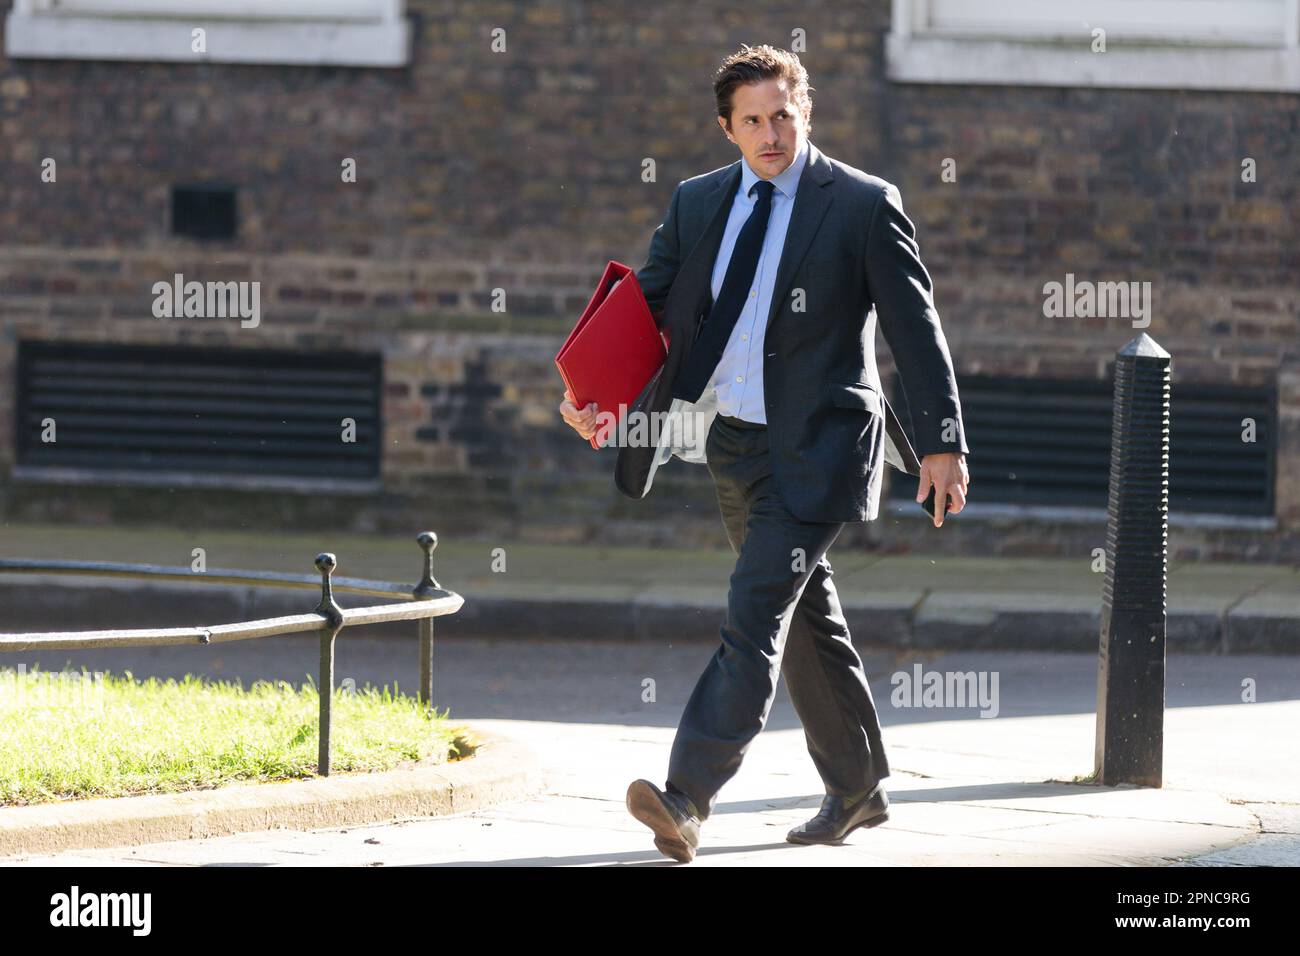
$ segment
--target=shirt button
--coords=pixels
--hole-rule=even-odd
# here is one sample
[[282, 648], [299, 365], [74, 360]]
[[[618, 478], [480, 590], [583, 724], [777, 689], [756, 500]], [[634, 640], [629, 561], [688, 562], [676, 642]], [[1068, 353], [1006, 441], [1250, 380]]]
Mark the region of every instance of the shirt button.
[[756, 297], [756, 291], [751, 291], [751, 295], [750, 293], [751, 298], [754, 297]]
[[749, 337], [747, 333], [743, 333], [745, 334], [742, 334], [742, 340], [748, 340]]
[[736, 376], [736, 382], [739, 383], [743, 383], [743, 376]]

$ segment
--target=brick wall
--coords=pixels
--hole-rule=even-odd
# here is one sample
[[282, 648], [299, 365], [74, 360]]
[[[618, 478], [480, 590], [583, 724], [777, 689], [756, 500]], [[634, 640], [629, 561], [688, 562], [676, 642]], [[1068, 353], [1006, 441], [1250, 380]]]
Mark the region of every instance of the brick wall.
[[[834, 7], [763, 1], [725, 9], [698, 3], [457, 3], [410, 0], [416, 31], [412, 64], [404, 70], [0, 60], [0, 477], [8, 515], [121, 521], [137, 514], [180, 520], [313, 521], [344, 508], [357, 527], [428, 525], [579, 540], [698, 541], [726, 547], [705, 469], [674, 461], [640, 503], [619, 496], [610, 479], [613, 451], [592, 452], [559, 421], [553, 356], [608, 257], [639, 266], [676, 182], [737, 158], [715, 126], [709, 77], [719, 58], [743, 42], [788, 44], [791, 29], [806, 29], [815, 106], [812, 139], [831, 156], [897, 183], [918, 235], [959, 373], [1096, 377], [1134, 332], [1128, 319], [1044, 319], [1042, 284], [1066, 278], [1152, 282], [1155, 309], [1148, 332], [1174, 355], [1174, 396], [1201, 383], [1273, 384], [1279, 393], [1278, 528], [1173, 526], [1174, 554], [1273, 558], [1300, 555], [1300, 327], [1300, 244], [1295, 215], [1300, 168], [1298, 97], [1284, 94], [899, 85], [883, 78], [887, 0]], [[384, 494], [358, 499], [170, 490], [171, 512], [127, 489], [38, 487], [5, 480], [13, 453], [13, 352], [20, 338], [381, 350], [385, 356]], [[1102, 535], [1098, 524], [981, 518], [971, 513], [936, 535], [908, 515], [848, 529], [842, 541], [889, 549], [1089, 553]], [[232, 320], [153, 319], [151, 285], [179, 271], [189, 280], [260, 280], [264, 317], [256, 330]], [[208, 179], [237, 185], [240, 234], [234, 242], [198, 242], [169, 235], [170, 185]], [[490, 52], [492, 28], [507, 29], [507, 53]], [[1242, 158], [1257, 160], [1258, 182], [1241, 183]], [[57, 160], [58, 183], [41, 182], [43, 158]], [[340, 181], [345, 158], [357, 160], [358, 183]], [[946, 158], [956, 160], [957, 183], [940, 178]], [[492, 312], [494, 289], [505, 290], [506, 314]], [[655, 182], [641, 181], [645, 158], [656, 162]]]

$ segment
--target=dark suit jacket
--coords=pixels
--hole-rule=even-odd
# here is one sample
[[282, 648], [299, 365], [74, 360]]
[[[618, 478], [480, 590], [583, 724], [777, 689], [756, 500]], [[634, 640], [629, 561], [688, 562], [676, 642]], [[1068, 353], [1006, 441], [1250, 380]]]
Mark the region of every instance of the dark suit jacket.
[[[877, 518], [885, 457], [908, 474], [919, 475], [918, 455], [959, 451], [968, 454], [954, 369], [932, 297], [932, 282], [920, 259], [914, 230], [894, 185], [826, 156], [810, 142], [777, 272], [764, 341], [764, 389], [773, 479], [784, 504], [796, 516], [807, 521], [862, 521]], [[742, 168], [739, 158], [734, 164], [678, 183], [663, 221], [652, 236], [647, 263], [636, 274], [657, 322], [670, 338], [667, 360], [631, 408], [661, 414], [672, 405], [671, 389], [711, 302], [711, 275]], [[893, 355], [910, 410], [916, 442], [915, 452], [883, 393], [873, 350], [877, 315]], [[615, 466], [615, 484], [625, 494], [639, 499], [647, 493], [655, 447], [620, 446]]]

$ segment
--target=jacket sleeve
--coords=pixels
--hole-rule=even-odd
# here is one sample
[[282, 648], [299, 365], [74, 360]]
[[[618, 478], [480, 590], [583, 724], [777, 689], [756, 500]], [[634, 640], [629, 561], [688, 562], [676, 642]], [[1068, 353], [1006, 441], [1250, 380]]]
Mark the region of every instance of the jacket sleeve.
[[636, 276], [657, 325], [662, 328], [663, 320], [663, 309], [680, 267], [677, 214], [681, 186], [679, 182], [672, 195], [665, 218], [655, 231], [651, 239], [647, 261]]
[[868, 292], [874, 304], [884, 337], [890, 347], [910, 411], [918, 456], [948, 452], [968, 452], [955, 373], [933, 298], [932, 282], [919, 256], [914, 226], [904, 212], [898, 188], [888, 183], [877, 201], [868, 230], [865, 257]]

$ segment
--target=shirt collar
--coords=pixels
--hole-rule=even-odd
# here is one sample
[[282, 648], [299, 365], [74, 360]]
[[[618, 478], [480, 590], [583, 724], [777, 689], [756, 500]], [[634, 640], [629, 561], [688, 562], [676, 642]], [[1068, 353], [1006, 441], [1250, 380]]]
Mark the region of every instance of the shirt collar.
[[[802, 172], [808, 158], [810, 141], [805, 137], [802, 147], [789, 167], [771, 180], [776, 190], [791, 200], [795, 195]], [[746, 159], [742, 159], [742, 172], [741, 189], [747, 198], [753, 186], [760, 179], [750, 166]]]

